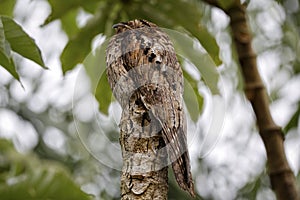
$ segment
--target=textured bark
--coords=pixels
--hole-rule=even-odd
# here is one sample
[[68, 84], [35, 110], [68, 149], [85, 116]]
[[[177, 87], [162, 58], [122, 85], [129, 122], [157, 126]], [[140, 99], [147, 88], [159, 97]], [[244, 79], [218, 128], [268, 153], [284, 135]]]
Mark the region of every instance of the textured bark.
[[[162, 137], [158, 123], [150, 123], [150, 118], [147, 113], [149, 111], [139, 103], [137, 104], [133, 100], [128, 108], [123, 110], [122, 117], [122, 121], [120, 125], [120, 142], [122, 150], [123, 161], [123, 165], [121, 179], [121, 191], [122, 199], [126, 200], [141, 199], [152, 199], [163, 200], [167, 199], [168, 185], [168, 171], [166, 162], [167, 160], [167, 154], [164, 148], [165, 144]], [[132, 99], [138, 99], [137, 95], [133, 95]]]
[[[239, 0], [236, 0], [230, 8], [224, 10], [230, 18], [230, 24], [232, 32], [233, 41], [235, 42], [241, 69], [245, 83], [245, 93], [249, 101], [250, 101], [255, 114], [260, 135], [264, 143], [267, 155], [268, 167], [268, 171], [271, 182], [272, 188], [276, 194], [277, 199], [284, 200], [288, 199], [293, 200], [299, 199], [295, 178], [290, 168], [286, 158], [283, 144], [284, 138], [281, 127], [276, 125], [270, 113], [268, 96], [261, 78], [258, 71], [257, 66], [256, 55], [253, 50], [251, 45], [252, 37], [247, 23], [245, 6], [241, 4]], [[216, 0], [204, 0], [208, 3], [222, 9]]]

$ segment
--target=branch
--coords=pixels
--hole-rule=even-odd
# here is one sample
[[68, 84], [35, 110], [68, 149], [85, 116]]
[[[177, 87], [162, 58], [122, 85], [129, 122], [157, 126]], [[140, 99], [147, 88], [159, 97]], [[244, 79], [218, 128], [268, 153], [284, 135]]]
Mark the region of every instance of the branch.
[[[256, 117], [260, 135], [264, 143], [267, 155], [269, 176], [271, 181], [272, 188], [275, 192], [278, 199], [282, 199], [296, 200], [300, 198], [297, 190], [295, 178], [289, 166], [285, 155], [283, 141], [284, 139], [281, 127], [276, 125], [270, 113], [268, 97], [263, 83], [257, 68], [256, 54], [254, 52], [251, 45], [252, 39], [246, 17], [246, 9], [239, 1], [235, 1], [233, 5], [226, 10], [222, 9], [231, 19], [230, 24], [232, 31], [232, 36], [235, 43], [242, 73], [245, 83], [245, 93], [249, 101], [250, 101]], [[219, 8], [221, 7], [216, 0], [203, 0], [206, 2]]]

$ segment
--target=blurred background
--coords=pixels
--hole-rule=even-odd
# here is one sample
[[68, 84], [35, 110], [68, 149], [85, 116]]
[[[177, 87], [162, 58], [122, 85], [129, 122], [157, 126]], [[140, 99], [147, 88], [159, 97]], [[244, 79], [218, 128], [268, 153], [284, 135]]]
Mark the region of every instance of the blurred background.
[[[20, 81], [16, 80], [4, 68], [0, 67], [0, 198], [8, 199], [120, 199], [120, 183], [121, 155], [119, 144], [118, 124], [120, 119], [121, 107], [114, 101], [107, 83], [104, 71], [105, 43], [113, 33], [112, 25], [117, 22], [138, 18], [143, 18], [153, 22], [164, 28], [171, 36], [185, 73], [185, 99], [188, 112], [188, 140], [191, 157], [193, 175], [198, 199], [275, 199], [267, 174], [265, 150], [255, 125], [255, 118], [250, 105], [243, 93], [243, 85], [229, 27], [229, 18], [220, 9], [212, 8], [201, 1], [185, 0], [174, 1], [106, 0], [81, 0], [71, 1], [49, 0], [0, 0], [0, 14], [10, 16], [34, 39], [42, 54], [47, 70], [17, 54], [13, 55]], [[285, 129], [285, 149], [289, 163], [300, 186], [300, 130], [299, 126], [300, 104], [300, 40], [299, 35], [300, 19], [299, 2], [295, 0], [274, 1], [270, 0], [250, 0], [246, 2], [249, 21], [253, 34], [253, 46], [258, 56], [258, 66], [270, 98], [272, 114], [276, 123]], [[180, 190], [170, 172], [170, 181], [169, 199], [190, 199], [188, 195]]]

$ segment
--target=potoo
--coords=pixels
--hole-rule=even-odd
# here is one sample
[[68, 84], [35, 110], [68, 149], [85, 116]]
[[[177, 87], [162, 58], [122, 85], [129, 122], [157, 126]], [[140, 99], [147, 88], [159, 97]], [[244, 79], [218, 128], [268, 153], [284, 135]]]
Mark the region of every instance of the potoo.
[[153, 180], [159, 182], [161, 178], [155, 178], [156, 174], [161, 172], [166, 173], [168, 164], [172, 164], [173, 171], [177, 182], [182, 189], [187, 191], [193, 196], [195, 196], [187, 145], [185, 115], [183, 107], [183, 74], [173, 46], [167, 34], [162, 31], [154, 24], [145, 20], [134, 20], [126, 22], [122, 22], [113, 26], [116, 30], [116, 34], [110, 40], [106, 52], [106, 59], [108, 80], [114, 95], [121, 105], [122, 109], [122, 114], [120, 124], [120, 138], [123, 160], [122, 176], [121, 179], [122, 197], [131, 191], [136, 195], [143, 193], [149, 186]]

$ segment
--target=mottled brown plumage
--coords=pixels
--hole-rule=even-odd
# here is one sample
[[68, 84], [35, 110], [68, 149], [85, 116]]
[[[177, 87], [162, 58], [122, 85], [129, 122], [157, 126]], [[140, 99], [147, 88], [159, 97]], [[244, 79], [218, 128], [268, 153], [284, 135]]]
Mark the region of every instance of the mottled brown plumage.
[[[127, 22], [122, 22], [114, 25], [117, 34], [111, 38], [107, 48], [106, 56], [108, 80], [115, 96], [122, 106], [123, 111], [127, 109], [131, 110], [134, 116], [131, 116], [133, 121], [140, 121], [140, 125], [144, 128], [150, 123], [157, 123], [163, 139], [177, 181], [180, 187], [195, 196], [192, 176], [190, 170], [190, 165], [186, 137], [186, 127], [182, 96], [183, 92], [183, 77], [181, 68], [178, 62], [174, 48], [167, 34], [162, 31], [154, 24], [145, 20], [135, 20]], [[145, 114], [144, 110], [148, 111]]]

